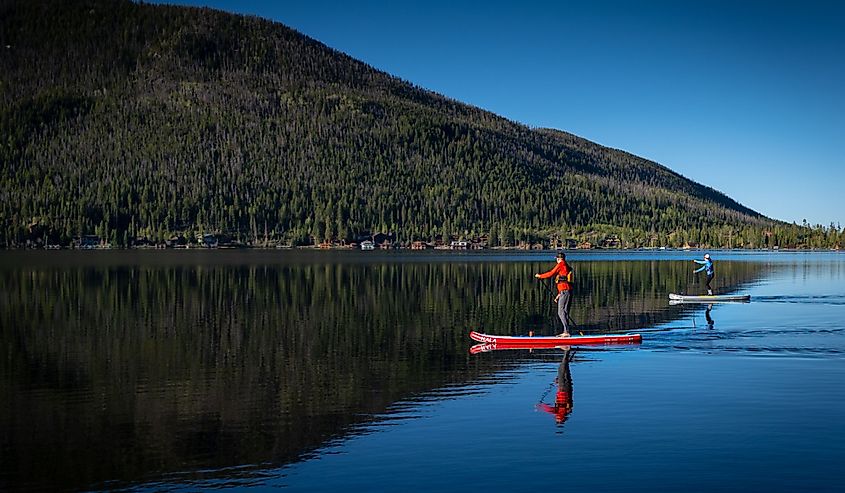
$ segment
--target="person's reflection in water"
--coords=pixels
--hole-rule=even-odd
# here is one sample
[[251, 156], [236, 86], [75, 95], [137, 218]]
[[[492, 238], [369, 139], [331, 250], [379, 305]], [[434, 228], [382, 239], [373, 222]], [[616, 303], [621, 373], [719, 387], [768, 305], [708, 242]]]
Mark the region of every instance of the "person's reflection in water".
[[708, 330], [709, 329], [713, 329], [714, 327], [714, 321], [711, 316], [711, 311], [713, 307], [713, 304], [708, 304], [705, 311], [705, 316], [707, 323]]
[[555, 416], [555, 419], [558, 424], [563, 424], [571, 412], [573, 407], [572, 394], [573, 390], [569, 364], [574, 355], [575, 351], [568, 346], [563, 348], [564, 354], [563, 359], [559, 367], [558, 376], [556, 380], [557, 388], [554, 405], [547, 404], [541, 401], [537, 406], [538, 409], [549, 413]]

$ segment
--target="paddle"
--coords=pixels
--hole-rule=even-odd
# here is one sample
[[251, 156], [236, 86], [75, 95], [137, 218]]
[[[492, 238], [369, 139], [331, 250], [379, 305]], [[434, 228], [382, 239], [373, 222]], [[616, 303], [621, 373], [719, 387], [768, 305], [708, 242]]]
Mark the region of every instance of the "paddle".
[[553, 307], [545, 301], [546, 289], [545, 283], [540, 283], [542, 284], [537, 285], [538, 293], [538, 308], [537, 313], [544, 317], [550, 314], [553, 309]]

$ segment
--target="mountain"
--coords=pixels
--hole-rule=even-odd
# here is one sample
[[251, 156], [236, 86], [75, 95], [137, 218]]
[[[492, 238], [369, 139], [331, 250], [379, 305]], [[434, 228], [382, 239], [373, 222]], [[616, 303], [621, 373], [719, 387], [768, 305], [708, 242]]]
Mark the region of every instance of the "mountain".
[[273, 242], [300, 244], [357, 239], [375, 232], [390, 232], [403, 241], [489, 236], [490, 245], [610, 238], [625, 246], [696, 243], [711, 246], [761, 246], [800, 242], [800, 228], [769, 219], [709, 187], [692, 181], [657, 163], [556, 130], [534, 129], [402, 81], [278, 23], [206, 9], [150, 5], [122, 0], [12, 1], [0, 2], [0, 245], [70, 244], [72, 238], [94, 233], [115, 245], [127, 245], [144, 238], [157, 243], [171, 236], [215, 232], [252, 245]]

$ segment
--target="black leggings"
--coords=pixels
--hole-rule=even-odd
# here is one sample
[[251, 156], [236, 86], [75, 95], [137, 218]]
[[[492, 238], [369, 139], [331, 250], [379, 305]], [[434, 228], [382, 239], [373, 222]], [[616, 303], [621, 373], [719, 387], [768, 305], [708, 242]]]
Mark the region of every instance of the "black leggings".
[[709, 292], [710, 291], [712, 290], [711, 283], [714, 277], [714, 274], [708, 274], [706, 278], [706, 286]]

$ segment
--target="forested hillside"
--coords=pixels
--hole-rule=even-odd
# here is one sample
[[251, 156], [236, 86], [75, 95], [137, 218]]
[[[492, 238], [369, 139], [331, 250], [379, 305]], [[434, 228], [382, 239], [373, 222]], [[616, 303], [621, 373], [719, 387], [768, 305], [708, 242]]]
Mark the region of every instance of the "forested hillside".
[[73, 238], [95, 233], [113, 245], [126, 246], [145, 239], [157, 244], [178, 234], [190, 239], [203, 232], [225, 234], [244, 244], [310, 244], [328, 241], [354, 241], [374, 232], [392, 233], [401, 241], [488, 237], [488, 245], [614, 239], [617, 246], [700, 244], [704, 246], [833, 246], [843, 240], [837, 227], [809, 228], [781, 223], [762, 216], [709, 187], [691, 181], [658, 164], [560, 131], [530, 128], [404, 82], [275, 22], [205, 9], [145, 5], [122, 0], [52, 1], [0, 1], [0, 246], [70, 244]]

